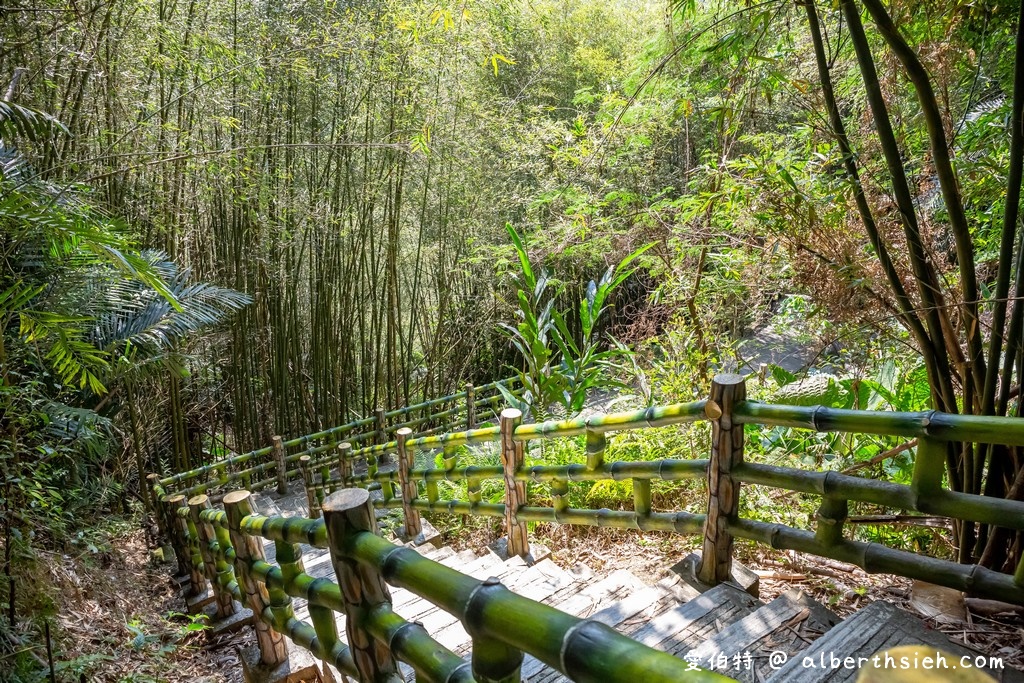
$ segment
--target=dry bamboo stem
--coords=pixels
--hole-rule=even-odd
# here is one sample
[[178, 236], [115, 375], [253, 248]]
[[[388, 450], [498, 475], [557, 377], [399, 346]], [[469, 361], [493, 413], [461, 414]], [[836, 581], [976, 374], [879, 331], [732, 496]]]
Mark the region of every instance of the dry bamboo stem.
[[526, 523], [518, 520], [516, 514], [521, 506], [526, 505], [526, 482], [516, 480], [516, 473], [524, 466], [524, 444], [514, 440], [513, 435], [522, 418], [521, 411], [508, 407], [500, 414], [501, 454], [505, 485], [505, 519], [508, 542], [507, 552], [510, 557], [514, 555], [525, 556], [529, 551], [529, 546]]
[[711, 458], [708, 467], [708, 504], [705, 526], [702, 559], [698, 572], [699, 579], [706, 584], [715, 585], [730, 579], [733, 541], [728, 529], [728, 521], [736, 516], [738, 511], [740, 483], [732, 477], [732, 468], [743, 462], [743, 425], [733, 421], [733, 406], [745, 399], [745, 384], [742, 376], [734, 374], [720, 374], [713, 379], [709, 403], [717, 406], [722, 413], [713, 421]]
[[276, 435], [272, 437], [273, 450], [276, 464], [277, 490], [279, 494], [284, 495], [288, 494], [287, 468], [284, 445], [281, 436]]
[[393, 655], [386, 645], [373, 639], [367, 629], [367, 623], [374, 608], [382, 604], [391, 605], [390, 592], [379, 570], [374, 566], [358, 562], [347, 554], [346, 549], [350, 541], [361, 532], [377, 533], [376, 519], [367, 491], [360, 489], [345, 489], [331, 495], [324, 503], [324, 513], [331, 558], [343, 597], [347, 621], [346, 630], [354, 662], [361, 681], [382, 681], [398, 675], [398, 665]]
[[[226, 495], [223, 502], [227, 516], [230, 540], [235, 552], [235, 575], [250, 608], [257, 617], [263, 615], [265, 610], [270, 607], [270, 597], [265, 584], [255, 579], [250, 569], [250, 562], [266, 559], [262, 543], [258, 538], [247, 535], [241, 531], [240, 526], [243, 519], [255, 512], [250, 491], [232, 491]], [[256, 618], [255, 623], [256, 636], [262, 663], [272, 667], [279, 665], [287, 659], [287, 645], [283, 635], [275, 630], [261, 618]]]
[[315, 519], [319, 519], [321, 515], [320, 507], [313, 479], [313, 475], [310, 464], [311, 458], [309, 455], [304, 455], [299, 458], [299, 464], [307, 499], [307, 506], [310, 518]]
[[414, 539], [422, 533], [422, 525], [419, 512], [411, 504], [418, 496], [418, 488], [416, 482], [412, 480], [409, 474], [414, 464], [414, 451], [405, 444], [412, 432], [410, 428], [402, 428], [396, 431], [396, 438], [398, 446], [398, 470], [404, 518], [404, 539], [409, 540]]

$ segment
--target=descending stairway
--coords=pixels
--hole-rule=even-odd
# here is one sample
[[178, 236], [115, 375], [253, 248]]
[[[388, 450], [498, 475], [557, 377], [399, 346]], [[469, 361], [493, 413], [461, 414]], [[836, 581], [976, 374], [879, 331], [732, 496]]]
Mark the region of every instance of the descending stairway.
[[[979, 654], [954, 643], [913, 616], [885, 602], [875, 602], [844, 620], [799, 590], [790, 591], [765, 604], [737, 586], [726, 583], [702, 592], [697, 585], [678, 575], [651, 586], [626, 570], [617, 570], [599, 579], [584, 565], [566, 571], [547, 558], [530, 565], [518, 556], [505, 561], [489, 549], [481, 553], [425, 544], [415, 548], [421, 555], [479, 579], [497, 577], [513, 592], [580, 617], [597, 620], [642, 643], [747, 683], [766, 681], [781, 683], [854, 680], [860, 667], [846, 665], [898, 645], [923, 644], [959, 656]], [[444, 647], [468, 658], [471, 638], [455, 618], [408, 591], [392, 588], [393, 610], [410, 622], [419, 622]], [[560, 683], [568, 679], [527, 654], [522, 669], [522, 679], [531, 683]], [[304, 514], [304, 499], [261, 496], [257, 503], [262, 514]], [[328, 551], [303, 546], [305, 572], [313, 576], [335, 578]], [[988, 670], [999, 681], [1024, 681], [1024, 676], [1013, 670]], [[296, 618], [310, 620], [304, 599], [293, 600]], [[411, 669], [402, 665], [406, 680], [415, 680]], [[344, 638], [344, 617], [338, 617], [339, 635]], [[274, 559], [274, 545], [264, 545], [269, 559]], [[309, 655], [291, 644], [300, 659]]]

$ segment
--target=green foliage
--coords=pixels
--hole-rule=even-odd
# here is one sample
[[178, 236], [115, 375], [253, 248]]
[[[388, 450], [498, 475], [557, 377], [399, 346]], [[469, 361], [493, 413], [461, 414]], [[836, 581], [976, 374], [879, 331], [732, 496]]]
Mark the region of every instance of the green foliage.
[[503, 323], [502, 328], [522, 359], [526, 369], [518, 373], [525, 390], [519, 401], [502, 387], [503, 397], [513, 405], [520, 405], [544, 417], [553, 403], [559, 402], [569, 416], [580, 412], [592, 390], [599, 388], [628, 388], [611, 373], [624, 369], [622, 363], [633, 354], [628, 348], [612, 337], [612, 347], [602, 350], [598, 326], [608, 307], [609, 296], [636, 271], [629, 265], [653, 245], [648, 245], [631, 253], [616, 265], [609, 267], [598, 282], [590, 281], [579, 304], [580, 336], [582, 341], [578, 342], [568, 327], [564, 314], [554, 309], [556, 297], [545, 294], [550, 280], [545, 270], [536, 275], [520, 236], [511, 225], [506, 225], [519, 261], [521, 285], [517, 292], [519, 323], [516, 328]]

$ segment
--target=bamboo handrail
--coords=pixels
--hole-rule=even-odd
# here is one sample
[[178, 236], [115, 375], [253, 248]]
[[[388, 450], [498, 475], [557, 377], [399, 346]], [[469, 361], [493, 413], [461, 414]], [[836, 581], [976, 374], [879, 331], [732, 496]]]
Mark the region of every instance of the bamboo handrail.
[[[357, 437], [375, 436], [380, 443], [353, 449], [351, 442], [316, 444], [312, 436], [286, 441], [305, 449], [284, 457], [277, 471], [263, 463], [235, 473], [212, 467], [221, 477], [188, 490], [208, 489], [229, 480], [249, 483], [253, 474], [274, 474], [254, 485], [271, 485], [291, 463], [303, 466], [283, 472], [288, 479], [301, 471], [312, 516], [322, 508], [326, 520], [259, 516], [239, 507], [232, 515], [214, 509], [203, 495], [189, 500], [166, 486], [183, 478], [148, 476], [161, 529], [169, 538], [194, 596], [209, 582], [224, 612], [230, 599], [253, 599], [254, 581], [272, 592], [261, 619], [352, 675], [367, 680], [390, 667], [388, 656], [409, 663], [426, 679], [473, 680], [464, 662], [432, 641], [427, 633], [392, 613], [386, 599], [348, 610], [350, 627], [362, 640], [354, 651], [338, 643], [327, 617], [346, 604], [336, 586], [303, 574], [297, 543], [330, 549], [339, 580], [361, 566], [379, 579], [413, 591], [463, 620], [484, 660], [511, 676], [524, 650], [578, 680], [599, 680], [590, 664], [612, 651], [672, 669], [680, 660], [663, 660], [597, 631], [587, 636], [602, 645], [565, 657], [571, 643], [558, 641], [563, 654], [554, 659], [551, 641], [532, 638], [533, 633], [565, 634], [594, 627], [479, 582], [373, 536], [372, 508], [403, 510], [407, 531], [417, 532], [419, 514], [440, 512], [503, 519], [513, 554], [527, 553], [526, 523], [544, 522], [699, 535], [705, 539], [699, 576], [710, 584], [730, 578], [733, 539], [738, 538], [848, 562], [872, 573], [889, 573], [939, 584], [975, 595], [1024, 605], [1024, 561], [1012, 575], [844, 537], [851, 501], [1024, 531], [1024, 503], [951, 491], [942, 485], [948, 441], [1024, 445], [1024, 420], [928, 412], [910, 413], [860, 411], [768, 404], [745, 400], [742, 377], [718, 376], [709, 400], [571, 420], [517, 425], [518, 411], [506, 410], [499, 426], [414, 436], [408, 427], [398, 427], [396, 441], [383, 442], [376, 430]], [[813, 471], [743, 461], [744, 424], [918, 438], [910, 485], [858, 477], [834, 471]], [[608, 462], [606, 433], [707, 421], [714, 423], [711, 459]], [[814, 531], [739, 517], [738, 501], [745, 483], [820, 496]], [[570, 482], [631, 480], [634, 492], [634, 510], [576, 509], [567, 505]], [[704, 512], [652, 510], [650, 482], [705, 479], [710, 492]], [[586, 464], [525, 465], [522, 450], [532, 440], [586, 435]], [[459, 466], [457, 448], [465, 445], [501, 442], [502, 465]], [[276, 542], [281, 568], [269, 564], [251, 547], [243, 554], [233, 549], [229, 535], [239, 540], [257, 537]], [[289, 595], [310, 601], [311, 627], [290, 617]], [[441, 500], [437, 483], [465, 482], [467, 500]], [[481, 481], [502, 480], [504, 503], [484, 502]], [[442, 451], [444, 467], [415, 467], [415, 451]], [[548, 486], [552, 506], [530, 505], [527, 485]], [[601, 671], [600, 680], [659, 679], [648, 671], [619, 678], [628, 667]], [[494, 596], [494, 613], [469, 598], [473, 591]], [[330, 533], [330, 517], [343, 509], [354, 517]], [[233, 492], [226, 506], [249, 505], [246, 492]], [[381, 469], [381, 457], [395, 452], [400, 456], [390, 469]], [[369, 638], [387, 646], [387, 658], [371, 648]], [[367, 473], [354, 475], [353, 463], [365, 459]], [[370, 503], [367, 489], [380, 489], [383, 498]], [[269, 648], [279, 642], [265, 634], [261, 639]], [[338, 465], [339, 477], [331, 479], [332, 465]], [[364, 424], [380, 425], [379, 414]], [[403, 423], [430, 424], [421, 418]], [[367, 510], [356, 512], [358, 498]], [[503, 621], [512, 609], [517, 619]]]

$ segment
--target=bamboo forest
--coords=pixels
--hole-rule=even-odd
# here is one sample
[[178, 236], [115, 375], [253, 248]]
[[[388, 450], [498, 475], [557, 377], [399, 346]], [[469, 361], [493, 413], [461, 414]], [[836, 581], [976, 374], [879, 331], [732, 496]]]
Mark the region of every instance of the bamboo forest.
[[429, 0], [0, 0], [0, 682], [375, 682], [384, 681], [1024, 681], [1024, 57], [1024, 3], [989, 0]]

